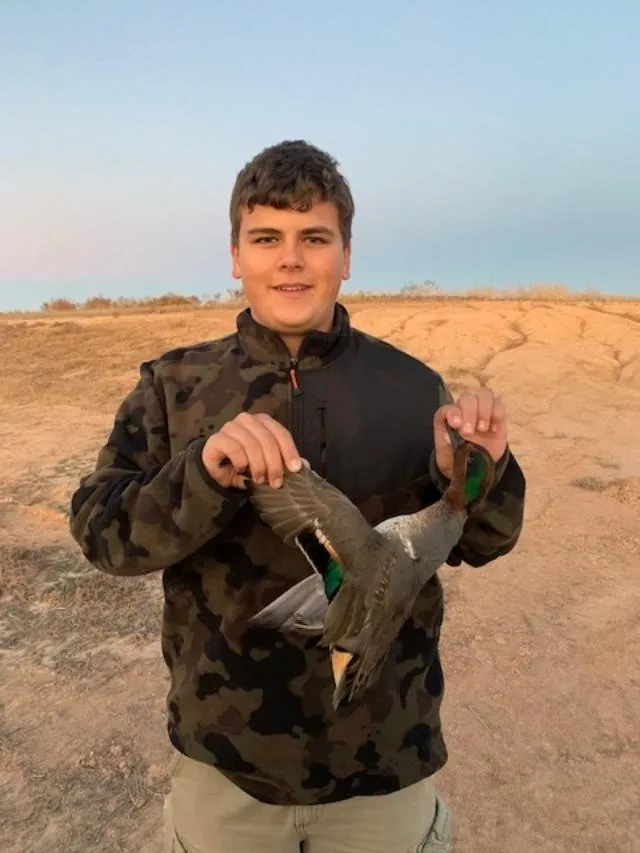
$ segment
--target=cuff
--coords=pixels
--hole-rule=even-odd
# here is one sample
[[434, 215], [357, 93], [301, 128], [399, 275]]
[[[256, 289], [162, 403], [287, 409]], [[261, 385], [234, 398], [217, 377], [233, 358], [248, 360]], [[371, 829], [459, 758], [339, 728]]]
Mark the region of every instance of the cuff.
[[232, 487], [223, 487], [210, 475], [202, 459], [202, 451], [207, 438], [199, 438], [192, 441], [188, 446], [186, 451], [187, 457], [193, 461], [195, 468], [198, 473], [203, 485], [220, 496], [226, 498], [241, 496], [246, 496], [245, 490]]

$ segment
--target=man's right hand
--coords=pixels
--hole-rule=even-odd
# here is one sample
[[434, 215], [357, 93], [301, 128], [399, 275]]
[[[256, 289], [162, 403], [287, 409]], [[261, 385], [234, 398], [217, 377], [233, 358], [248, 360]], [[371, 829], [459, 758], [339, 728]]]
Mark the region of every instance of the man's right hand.
[[302, 461], [290, 432], [278, 422], [266, 414], [250, 414], [244, 411], [207, 439], [202, 451], [202, 460], [210, 476], [222, 487], [245, 488], [244, 479], [249, 477], [259, 483], [269, 482], [272, 487], [277, 488], [281, 485], [284, 470], [297, 471], [302, 468]]

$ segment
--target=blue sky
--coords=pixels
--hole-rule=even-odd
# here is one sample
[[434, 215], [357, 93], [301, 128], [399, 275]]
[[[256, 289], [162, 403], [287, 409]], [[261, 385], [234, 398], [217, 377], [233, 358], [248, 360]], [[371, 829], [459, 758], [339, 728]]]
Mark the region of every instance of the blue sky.
[[356, 201], [351, 289], [389, 290], [429, 278], [450, 289], [560, 280], [571, 287], [640, 294], [640, 5], [637, 1], [539, 0], [535, 3], [462, 0], [458, 3], [400, 0], [387, 4], [354, 0], [321, 4], [150, 0], [13, 0], [0, 6], [0, 310], [36, 307], [51, 297], [142, 296], [169, 291], [209, 294], [232, 287], [228, 255], [228, 198], [237, 171], [260, 149], [284, 138], [305, 138], [335, 154], [350, 182]]

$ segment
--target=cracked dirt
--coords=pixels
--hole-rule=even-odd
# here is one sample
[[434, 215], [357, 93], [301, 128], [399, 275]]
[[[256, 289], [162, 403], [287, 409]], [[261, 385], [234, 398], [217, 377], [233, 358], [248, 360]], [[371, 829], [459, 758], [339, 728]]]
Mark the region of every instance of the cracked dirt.
[[[455, 851], [474, 853], [637, 853], [640, 849], [640, 491], [640, 302], [562, 303], [430, 300], [350, 305], [354, 326], [385, 338], [436, 367], [456, 392], [487, 383], [504, 397], [510, 414], [510, 443], [529, 479], [525, 527], [516, 552], [482, 570], [445, 568], [440, 572], [448, 596], [442, 647], [447, 689], [443, 717], [450, 758], [437, 783], [454, 809]], [[136, 380], [139, 363], [171, 347], [218, 336], [233, 328], [235, 310], [219, 309], [170, 314], [1, 318], [0, 513], [0, 849], [7, 853], [161, 852], [160, 817], [168, 757], [162, 710], [167, 683], [159, 646], [161, 577], [121, 580], [90, 570], [67, 534], [67, 503], [78, 478], [91, 466], [119, 401]]]

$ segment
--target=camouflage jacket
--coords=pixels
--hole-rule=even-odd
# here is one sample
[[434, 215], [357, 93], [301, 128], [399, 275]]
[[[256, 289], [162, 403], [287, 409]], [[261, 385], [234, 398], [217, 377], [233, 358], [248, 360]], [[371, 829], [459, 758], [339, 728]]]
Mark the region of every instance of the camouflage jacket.
[[[162, 570], [165, 602], [161, 643], [171, 680], [167, 701], [169, 739], [179, 751], [215, 766], [256, 799], [275, 804], [310, 804], [394, 791], [436, 771], [447, 761], [439, 713], [444, 686], [437, 645], [443, 616], [442, 586], [437, 576], [422, 590], [410, 619], [404, 624], [377, 685], [360, 700], [334, 712], [331, 701], [333, 682], [328, 652], [309, 636], [247, 627], [246, 619], [311, 571], [299, 549], [284, 544], [257, 516], [244, 491], [219, 487], [202, 466], [201, 453], [206, 437], [242, 411], [268, 413], [289, 428], [301, 453], [313, 467], [352, 499], [371, 523], [436, 502], [446, 486], [433, 463], [433, 411], [450, 397], [440, 375], [410, 355], [352, 328], [347, 311], [338, 303], [333, 331], [309, 333], [294, 361], [279, 337], [254, 321], [249, 310], [239, 313], [236, 332], [224, 338], [174, 350], [141, 366], [141, 380], [119, 407], [111, 434], [99, 454], [95, 470], [82, 479], [71, 501], [71, 531], [89, 561], [104, 572], [129, 577]], [[447, 562], [480, 566], [512, 550], [522, 527], [525, 480], [509, 449], [499, 464], [499, 478], [481, 515], [468, 520], [463, 536]]]

